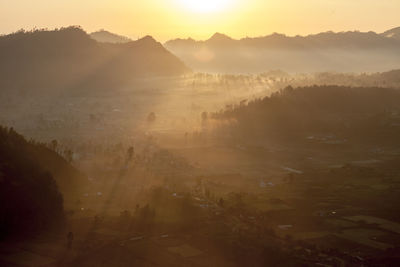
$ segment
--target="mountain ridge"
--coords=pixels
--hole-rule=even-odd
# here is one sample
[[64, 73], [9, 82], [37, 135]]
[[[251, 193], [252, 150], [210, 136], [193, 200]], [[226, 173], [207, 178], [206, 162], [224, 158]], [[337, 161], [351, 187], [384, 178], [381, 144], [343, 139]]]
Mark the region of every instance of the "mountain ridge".
[[396, 27], [396, 28], [391, 29], [381, 34], [384, 36], [390, 38], [392, 38], [400, 40], [400, 27]]
[[247, 37], [239, 39], [234, 39], [224, 34], [216, 33], [209, 39], [197, 41], [191, 38], [185, 39], [176, 39], [168, 41], [163, 45], [176, 55], [191, 68], [201, 72], [224, 73], [258, 73], [276, 69], [281, 69], [292, 73], [305, 72], [323, 72], [327, 71], [350, 72], [377, 72], [400, 68], [400, 39], [396, 38], [398, 30], [396, 28], [381, 34], [370, 31], [368, 32], [350, 31], [337, 33], [330, 31], [304, 36], [289, 36], [277, 33], [259, 37]]
[[235, 43], [243, 42], [247, 44], [254, 42], [260, 41], [261, 42], [265, 41], [280, 40], [280, 41], [285, 40], [306, 41], [304, 40], [317, 41], [319, 39], [322, 41], [334, 41], [343, 38], [355, 38], [353, 37], [362, 38], [364, 42], [367, 37], [372, 38], [376, 41], [379, 40], [379, 41], [386, 40], [389, 45], [398, 44], [396, 38], [391, 38], [394, 36], [387, 36], [390, 34], [400, 34], [400, 27], [386, 31], [386, 32], [380, 34], [372, 31], [367, 32], [353, 31], [348, 31], [338, 32], [328, 31], [315, 34], [290, 36], [280, 33], [273, 33], [269, 35], [254, 37], [244, 37], [239, 39], [235, 39], [225, 34], [217, 32], [209, 38], [205, 40], [196, 40], [190, 37], [185, 39], [180, 38], [172, 39], [163, 44], [167, 47], [172, 45], [175, 43], [181, 44], [186, 42], [188, 44], [209, 44], [215, 42], [221, 41]]
[[133, 40], [125, 36], [116, 34], [105, 30], [103, 29], [100, 30], [95, 32], [90, 33], [90, 37], [95, 40], [99, 42], [108, 43], [124, 43], [132, 41]]
[[171, 53], [152, 37], [148, 36], [138, 40], [124, 43], [100, 43], [93, 39], [79, 27], [70, 27], [52, 31], [42, 30], [28, 32], [22, 31], [0, 37], [0, 79], [0, 86], [7, 90], [13, 89], [25, 91], [40, 90], [50, 90], [54, 91], [67, 89], [88, 90], [115, 89], [128, 86], [135, 77], [149, 77], [182, 75], [190, 70], [181, 60]]

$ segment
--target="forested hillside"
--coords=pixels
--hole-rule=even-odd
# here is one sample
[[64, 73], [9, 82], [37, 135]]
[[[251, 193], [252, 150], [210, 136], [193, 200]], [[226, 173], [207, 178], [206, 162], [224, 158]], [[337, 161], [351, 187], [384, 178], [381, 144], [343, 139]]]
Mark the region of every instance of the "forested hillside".
[[181, 75], [189, 70], [181, 61], [169, 52], [159, 43], [149, 36], [139, 40], [122, 44], [100, 43], [94, 40], [85, 32], [76, 26], [53, 31], [39, 30], [29, 32], [21, 31], [0, 37], [0, 86], [3, 91], [14, 91], [26, 93], [35, 92], [67, 92], [71, 90], [85, 91], [90, 90], [111, 90], [132, 85], [132, 80], [138, 77], [149, 77]]
[[230, 121], [231, 133], [246, 138], [261, 138], [269, 137], [289, 139], [315, 137], [315, 135], [333, 135], [344, 138], [352, 138], [356, 140], [392, 141], [396, 141], [396, 137], [400, 130], [400, 91], [395, 89], [375, 88], [358, 88], [334, 86], [322, 86], [304, 87], [295, 89], [290, 86], [265, 98], [253, 101], [247, 104], [238, 105], [213, 114], [213, 118], [219, 121]]
[[79, 173], [60, 156], [46, 145], [27, 140], [12, 129], [2, 128], [1, 126], [0, 131], [0, 238], [17, 235], [19, 236], [36, 232], [58, 224], [63, 221], [63, 196], [61, 192], [70, 192], [78, 182], [78, 179], [83, 179]]

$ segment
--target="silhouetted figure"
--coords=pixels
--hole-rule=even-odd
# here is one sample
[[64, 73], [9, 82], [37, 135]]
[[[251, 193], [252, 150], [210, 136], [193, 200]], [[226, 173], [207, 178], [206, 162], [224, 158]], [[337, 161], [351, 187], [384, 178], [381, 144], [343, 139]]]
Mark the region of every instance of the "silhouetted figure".
[[224, 206], [224, 202], [223, 198], [220, 198], [218, 203], [220, 207], [223, 207]]
[[74, 236], [72, 232], [69, 232], [67, 236], [67, 245], [68, 249], [71, 249], [72, 248], [72, 244], [74, 237]]

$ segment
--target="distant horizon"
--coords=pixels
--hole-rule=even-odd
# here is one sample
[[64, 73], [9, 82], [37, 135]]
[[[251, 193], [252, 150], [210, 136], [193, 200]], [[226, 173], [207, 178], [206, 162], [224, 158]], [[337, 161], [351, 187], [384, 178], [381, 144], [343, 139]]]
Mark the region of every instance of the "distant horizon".
[[103, 31], [123, 37], [127, 37], [133, 41], [137, 40], [150, 36], [159, 42], [164, 43], [170, 41], [179, 39], [184, 40], [192, 39], [196, 41], [206, 41], [212, 38], [214, 35], [219, 34], [229, 37], [234, 40], [240, 40], [248, 38], [261, 38], [269, 36], [276, 34], [283, 35], [289, 37], [304, 37], [311, 36], [324, 33], [337, 33], [356, 32], [365, 33], [372, 32], [378, 34], [382, 34], [388, 31], [393, 29], [400, 28], [400, 22], [399, 25], [386, 29], [382, 31], [366, 30], [345, 30], [339, 31], [327, 30], [313, 33], [303, 34], [289, 34], [282, 32], [275, 31], [259, 35], [249, 36], [232, 36], [224, 32], [216, 31], [207, 37], [201, 39], [195, 38], [190, 35], [186, 37], [182, 37], [178, 36], [169, 38], [171, 39], [162, 40], [151, 34], [142, 33], [144, 34], [137, 36], [128, 35], [118, 32], [116, 32], [106, 28], [100, 28], [96, 30], [89, 30], [81, 25], [69, 25], [51, 28], [47, 27], [39, 28], [35, 27], [26, 29], [22, 28], [18, 30], [6, 33], [0, 32], [0, 37], [12, 34], [22, 30], [27, 32], [36, 30], [51, 31], [58, 30], [64, 28], [75, 27], [79, 27], [88, 34], [90, 34]]
[[89, 32], [93, 32], [99, 29], [105, 29], [135, 39], [141, 36], [150, 35], [163, 42], [174, 38], [204, 40], [216, 32], [224, 33], [236, 39], [248, 36], [261, 36], [278, 32], [289, 36], [314, 34], [329, 31], [337, 32], [348, 31], [373, 31], [378, 33], [400, 26], [399, 14], [400, 8], [400, 0], [387, 0], [383, 1], [373, 0], [354, 1], [340, 0], [306, 0], [302, 1], [288, 0], [206, 0], [199, 2], [192, 0], [149, 0], [145, 1], [133, 0], [128, 1], [124, 0], [107, 1], [103, 0], [88, 0], [83, 2], [76, 0], [62, 0], [58, 1], [42, 0], [37, 1], [25, 0], [12, 1], [0, 0], [0, 34], [7, 34], [22, 29], [29, 30], [35, 28], [59, 28], [66, 25], [80, 25]]

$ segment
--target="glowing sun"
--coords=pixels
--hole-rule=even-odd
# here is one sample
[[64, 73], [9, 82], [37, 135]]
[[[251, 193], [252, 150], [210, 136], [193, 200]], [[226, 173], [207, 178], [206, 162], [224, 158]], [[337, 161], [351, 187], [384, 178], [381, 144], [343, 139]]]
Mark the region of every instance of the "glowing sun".
[[199, 13], [208, 13], [221, 11], [228, 7], [230, 3], [233, 0], [180, 0], [182, 6], [191, 11]]

